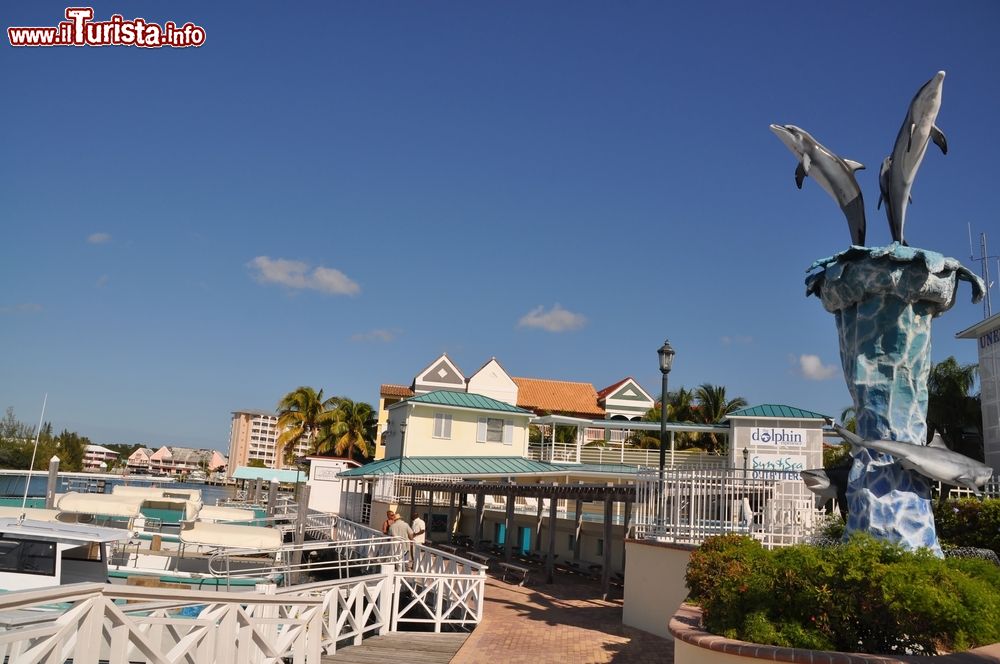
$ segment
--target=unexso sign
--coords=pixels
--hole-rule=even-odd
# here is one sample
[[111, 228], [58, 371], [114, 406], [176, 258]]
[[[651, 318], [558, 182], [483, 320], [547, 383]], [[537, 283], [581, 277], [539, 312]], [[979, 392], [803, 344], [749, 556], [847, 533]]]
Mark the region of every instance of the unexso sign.
[[757, 445], [774, 445], [780, 447], [806, 447], [806, 431], [802, 429], [792, 429], [768, 427], [754, 427], [750, 429], [750, 438], [753, 443]]

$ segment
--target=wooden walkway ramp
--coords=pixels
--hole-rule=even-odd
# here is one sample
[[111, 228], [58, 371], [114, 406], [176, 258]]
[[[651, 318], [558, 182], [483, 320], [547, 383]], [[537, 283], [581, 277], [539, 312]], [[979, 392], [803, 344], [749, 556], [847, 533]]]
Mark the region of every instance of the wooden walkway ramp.
[[332, 655], [322, 657], [323, 664], [380, 664], [388, 662], [403, 662], [415, 664], [448, 664], [469, 637], [470, 633], [445, 633], [398, 632], [367, 638], [359, 645], [342, 648]]

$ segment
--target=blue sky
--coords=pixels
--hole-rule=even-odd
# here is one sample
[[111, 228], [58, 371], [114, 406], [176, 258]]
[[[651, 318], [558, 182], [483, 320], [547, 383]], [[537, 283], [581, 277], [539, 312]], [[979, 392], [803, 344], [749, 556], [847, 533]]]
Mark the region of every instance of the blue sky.
[[[931, 146], [915, 183], [906, 229], [909, 243], [969, 261], [968, 222], [1000, 248], [994, 213], [1000, 107], [1000, 5], [993, 3], [844, 3], [474, 2], [153, 3], [95, 2], [95, 15], [195, 23], [206, 28], [207, 42], [198, 49], [76, 48], [20, 49], [0, 45], [5, 136], [0, 174], [4, 260], [0, 262], [0, 404], [33, 423], [47, 391], [49, 420], [104, 442], [148, 442], [226, 448], [231, 410], [273, 407], [284, 393], [302, 384], [377, 404], [379, 383], [408, 381], [443, 350], [468, 374], [495, 355], [512, 375], [590, 381], [599, 389], [629, 374], [658, 392], [656, 350], [666, 336], [678, 350], [670, 387], [718, 383], [753, 403], [783, 403], [834, 414], [851, 403], [839, 367], [834, 319], [803, 291], [806, 266], [849, 245], [848, 226], [833, 201], [811, 180], [795, 189], [795, 159], [767, 129], [771, 122], [799, 124], [840, 155], [868, 165], [859, 175], [868, 213], [868, 245], [891, 241], [883, 212], [875, 210], [877, 174], [915, 91], [940, 68], [948, 72], [939, 124], [949, 140], [947, 157]], [[933, 358], [976, 362], [975, 344], [953, 336], [984, 316], [965, 284], [955, 307], [934, 323]], [[3, 25], [55, 26], [67, 5], [36, 2], [4, 5]]]

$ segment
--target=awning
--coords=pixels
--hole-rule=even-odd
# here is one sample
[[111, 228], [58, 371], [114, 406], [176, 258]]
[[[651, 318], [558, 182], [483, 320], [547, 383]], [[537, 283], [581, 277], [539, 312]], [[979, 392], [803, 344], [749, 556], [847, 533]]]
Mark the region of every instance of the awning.
[[275, 529], [261, 527], [201, 522], [194, 522], [191, 528], [181, 530], [180, 535], [181, 542], [187, 544], [197, 544], [218, 547], [246, 549], [275, 550], [281, 547], [282, 541], [281, 533]]

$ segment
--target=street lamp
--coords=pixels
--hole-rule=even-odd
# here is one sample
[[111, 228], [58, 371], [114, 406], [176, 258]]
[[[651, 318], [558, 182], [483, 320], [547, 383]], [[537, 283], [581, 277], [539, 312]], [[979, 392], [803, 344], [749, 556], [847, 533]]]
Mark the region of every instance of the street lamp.
[[746, 479], [747, 473], [748, 462], [749, 454], [749, 449], [745, 446], [742, 451], [743, 461], [743, 473], [744, 479]]
[[668, 387], [668, 375], [672, 367], [675, 351], [666, 339], [663, 346], [658, 349], [659, 366], [662, 375], [661, 394], [661, 407], [659, 453], [659, 491], [660, 499], [657, 505], [657, 525], [661, 527], [663, 522], [664, 490], [664, 480], [666, 457], [666, 427]]

